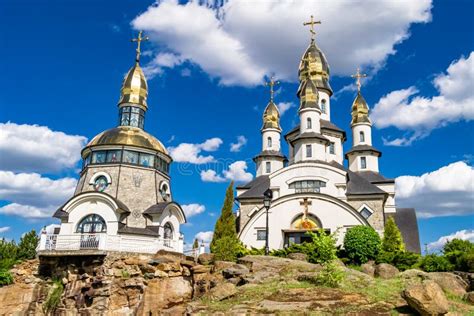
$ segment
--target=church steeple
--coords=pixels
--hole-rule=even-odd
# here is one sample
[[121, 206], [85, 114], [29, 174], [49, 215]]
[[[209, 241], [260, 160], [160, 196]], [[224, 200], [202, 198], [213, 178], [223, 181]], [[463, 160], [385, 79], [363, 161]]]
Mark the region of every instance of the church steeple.
[[277, 107], [274, 102], [274, 86], [279, 84], [279, 81], [274, 81], [274, 77], [271, 77], [269, 82], [266, 83], [266, 86], [270, 87], [270, 100], [264, 111], [263, 118], [263, 123], [262, 130], [269, 129], [267, 128], [276, 129], [281, 132], [280, 121], [280, 114]]
[[369, 109], [367, 103], [361, 93], [361, 83], [360, 79], [368, 76], [360, 73], [360, 68], [357, 68], [357, 73], [351, 76], [351, 77], [356, 79], [356, 83], [358, 90], [357, 95], [352, 105], [352, 115], [351, 126], [360, 123], [366, 123], [371, 125], [371, 121], [369, 117]]
[[141, 51], [140, 49], [142, 41], [147, 41], [149, 37], [142, 37], [142, 31], [140, 31], [138, 37], [131, 40], [133, 42], [137, 42], [136, 56], [134, 65], [128, 72], [124, 78], [121, 90], [120, 98], [118, 103], [119, 111], [119, 125], [124, 126], [130, 126], [143, 128], [144, 124], [144, 117], [148, 107], [147, 104], [148, 88], [146, 79], [142, 69], [139, 64]]

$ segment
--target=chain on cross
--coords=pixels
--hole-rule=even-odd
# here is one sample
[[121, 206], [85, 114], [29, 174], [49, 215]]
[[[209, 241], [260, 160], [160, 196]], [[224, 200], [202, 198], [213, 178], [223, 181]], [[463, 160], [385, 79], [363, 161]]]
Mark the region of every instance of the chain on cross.
[[314, 26], [317, 24], [321, 24], [321, 21], [315, 21], [313, 15], [311, 15], [311, 18], [309, 22], [304, 22], [303, 25], [306, 26], [310, 25], [311, 40], [314, 40], [316, 33], [314, 29]]
[[141, 42], [144, 41], [148, 41], [149, 39], [149, 37], [148, 36], [142, 37], [142, 31], [139, 31], [138, 37], [136, 38], [131, 39], [131, 42], [137, 42], [136, 57], [136, 62], [139, 62], [141, 52], [140, 47], [141, 49]]
[[356, 74], [351, 75], [351, 77], [356, 79], [356, 83], [358, 90], [359, 93], [361, 89], [361, 80], [359, 79], [367, 77], [367, 74], [364, 74], [360, 73], [360, 69], [358, 66]]
[[273, 75], [270, 79], [270, 81], [265, 83], [265, 85], [270, 87], [270, 96], [271, 101], [273, 101], [274, 95], [274, 86], [279, 84], [280, 83], [279, 81], [275, 81]]

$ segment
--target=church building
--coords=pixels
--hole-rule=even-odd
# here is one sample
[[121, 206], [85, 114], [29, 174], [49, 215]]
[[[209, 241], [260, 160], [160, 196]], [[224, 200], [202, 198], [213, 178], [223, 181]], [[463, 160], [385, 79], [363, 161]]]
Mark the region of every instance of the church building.
[[[311, 27], [312, 38], [309, 46], [304, 53], [300, 62], [298, 71], [299, 85], [297, 96], [299, 100], [299, 125], [282, 135], [288, 146], [288, 158], [283, 154], [281, 148], [282, 131], [279, 111], [273, 99], [273, 86], [276, 82], [270, 80], [271, 96], [263, 115], [263, 125], [261, 129], [262, 145], [261, 152], [253, 159], [256, 164], [256, 177], [250, 182], [237, 188], [237, 199], [239, 203], [237, 222], [239, 239], [248, 247], [261, 248], [265, 246], [266, 236], [266, 209], [264, 205], [264, 192], [271, 190], [272, 198], [268, 213], [268, 239], [270, 249], [280, 249], [294, 243], [301, 243], [309, 239], [306, 232], [322, 229], [329, 233], [336, 233], [338, 246], [342, 244], [345, 233], [352, 227], [359, 225], [371, 226], [382, 236], [384, 231], [384, 225], [388, 217], [393, 217], [401, 232], [408, 251], [420, 253], [420, 246], [416, 216], [414, 208], [400, 208], [396, 207], [395, 181], [383, 176], [379, 169], [379, 160], [383, 153], [372, 146], [372, 125], [369, 115], [369, 107], [361, 93], [360, 78], [365, 76], [358, 71], [354, 76], [357, 80], [358, 91], [351, 108], [352, 147], [344, 153], [343, 145], [346, 140], [346, 132], [331, 122], [331, 97], [333, 93], [329, 81], [330, 74], [329, 65], [324, 54], [315, 43], [313, 25], [318, 22], [307, 22]], [[344, 158], [348, 161], [348, 167], [344, 167]]]
[[140, 65], [140, 44], [147, 37], [142, 37], [140, 32], [138, 38], [133, 40], [138, 44], [135, 63], [125, 76], [118, 104], [118, 126], [98, 134], [82, 149], [81, 155], [83, 160], [82, 169], [74, 195], [54, 213], [54, 217], [61, 220], [60, 227], [53, 232], [42, 231], [39, 248], [39, 254], [52, 253], [89, 251], [117, 251], [147, 253], [155, 253], [161, 249], [183, 252], [183, 237], [180, 231], [180, 225], [186, 222], [186, 217], [180, 205], [173, 200], [171, 189], [170, 165], [172, 160], [168, 152], [161, 142], [144, 130], [148, 92], [147, 82]]

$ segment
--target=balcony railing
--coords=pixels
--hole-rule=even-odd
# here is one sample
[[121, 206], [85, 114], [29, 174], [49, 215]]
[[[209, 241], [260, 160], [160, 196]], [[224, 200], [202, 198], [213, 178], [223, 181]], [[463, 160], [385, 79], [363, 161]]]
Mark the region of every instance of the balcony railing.
[[93, 250], [129, 252], [146, 253], [155, 253], [159, 250], [164, 249], [166, 250], [182, 252], [182, 240], [165, 239], [130, 235], [108, 235], [104, 233], [96, 234], [79, 234], [65, 235], [41, 234], [38, 251], [70, 251]]

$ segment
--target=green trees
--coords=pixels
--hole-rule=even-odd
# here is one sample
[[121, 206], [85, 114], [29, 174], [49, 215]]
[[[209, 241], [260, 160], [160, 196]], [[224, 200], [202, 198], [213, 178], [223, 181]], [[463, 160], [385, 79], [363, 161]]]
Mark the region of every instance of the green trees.
[[366, 226], [360, 226], [354, 227], [347, 231], [344, 238], [344, 247], [347, 255], [352, 262], [359, 263], [364, 263], [370, 260], [375, 259], [379, 251], [381, 242], [380, 238], [378, 234], [372, 227]]
[[198, 238], [195, 238], [193, 244], [192, 249], [195, 250], [199, 248], [199, 243], [197, 239]]
[[237, 239], [235, 217], [232, 210], [234, 201], [233, 182], [231, 182], [226, 190], [226, 194], [220, 217], [218, 219], [215, 226], [213, 237], [210, 247], [211, 253], [215, 254], [215, 260], [235, 261], [240, 250], [241, 250], [242, 246], [238, 238]]
[[455, 270], [471, 272], [474, 272], [474, 244], [468, 240], [454, 239], [447, 242], [443, 248], [443, 253], [446, 258], [453, 266]]
[[18, 245], [18, 253], [17, 258], [20, 260], [26, 260], [35, 258], [36, 254], [36, 248], [38, 244], [39, 240], [39, 238], [35, 230], [33, 230], [21, 236], [20, 242]]
[[389, 217], [385, 225], [384, 234], [381, 250], [382, 252], [393, 253], [401, 252], [405, 251], [405, 248], [402, 236], [393, 218]]

